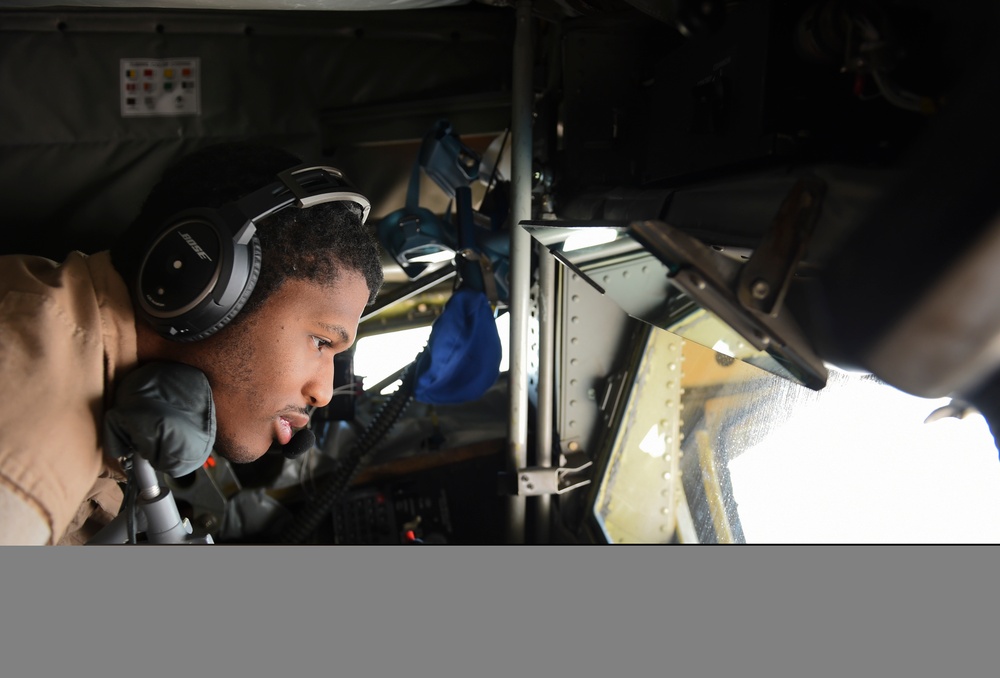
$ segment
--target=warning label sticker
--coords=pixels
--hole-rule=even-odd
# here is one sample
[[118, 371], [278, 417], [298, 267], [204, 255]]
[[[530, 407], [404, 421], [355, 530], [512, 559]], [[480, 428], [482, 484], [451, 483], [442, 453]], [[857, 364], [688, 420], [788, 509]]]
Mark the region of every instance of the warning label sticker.
[[201, 82], [199, 58], [141, 59], [120, 59], [121, 113], [123, 117], [199, 115]]

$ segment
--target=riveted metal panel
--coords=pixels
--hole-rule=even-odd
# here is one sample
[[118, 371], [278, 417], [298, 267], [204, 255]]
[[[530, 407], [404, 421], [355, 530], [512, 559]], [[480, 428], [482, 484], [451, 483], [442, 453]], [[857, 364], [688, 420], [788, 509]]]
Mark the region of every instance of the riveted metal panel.
[[579, 275], [560, 265], [558, 272], [560, 279], [560, 297], [557, 315], [560, 330], [558, 338], [556, 417], [562, 452], [590, 451], [594, 449], [597, 440], [605, 425], [598, 396], [620, 361], [620, 356], [638, 322], [631, 318], [610, 298], [601, 294]]

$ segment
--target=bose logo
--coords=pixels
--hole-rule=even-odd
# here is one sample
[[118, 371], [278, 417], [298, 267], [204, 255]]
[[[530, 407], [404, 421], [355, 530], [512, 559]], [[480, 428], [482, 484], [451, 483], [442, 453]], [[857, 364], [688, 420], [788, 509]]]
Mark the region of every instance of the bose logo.
[[189, 234], [181, 232], [180, 235], [195, 252], [199, 257], [205, 260], [212, 261], [212, 260]]

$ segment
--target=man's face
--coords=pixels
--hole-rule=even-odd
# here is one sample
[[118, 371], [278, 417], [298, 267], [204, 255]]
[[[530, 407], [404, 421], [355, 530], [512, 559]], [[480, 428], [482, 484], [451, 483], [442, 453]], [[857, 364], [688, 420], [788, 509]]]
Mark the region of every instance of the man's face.
[[345, 271], [333, 289], [300, 280], [288, 280], [247, 319], [198, 344], [190, 362], [206, 373], [212, 387], [217, 419], [216, 451], [226, 459], [238, 463], [254, 461], [263, 455], [273, 443], [286, 444], [293, 434], [308, 423], [307, 406], [323, 407], [332, 399], [335, 355], [349, 348], [354, 342], [360, 317], [368, 300], [369, 292], [363, 277], [356, 271]]

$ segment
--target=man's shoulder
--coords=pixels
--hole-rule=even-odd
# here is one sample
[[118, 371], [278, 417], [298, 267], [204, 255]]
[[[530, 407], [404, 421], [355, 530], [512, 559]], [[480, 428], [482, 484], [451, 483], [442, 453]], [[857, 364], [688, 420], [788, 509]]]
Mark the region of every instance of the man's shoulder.
[[124, 281], [113, 265], [110, 252], [103, 250], [91, 255], [76, 251], [69, 252], [60, 262], [40, 255], [22, 254], [0, 255], [0, 294], [9, 291], [15, 291], [46, 295], [81, 287], [92, 287], [103, 293], [113, 288], [115, 294], [124, 291]]
[[72, 251], [61, 263], [41, 256], [25, 255], [8, 255], [0, 257], [0, 324], [8, 328], [18, 327], [22, 332], [28, 329], [24, 324], [37, 325], [36, 331], [43, 331], [42, 318], [58, 319], [71, 330], [70, 335], [74, 339], [99, 338], [113, 324], [118, 331], [132, 327], [131, 305], [125, 284], [111, 264], [110, 256], [106, 251], [90, 255]]
[[79, 252], [71, 252], [60, 262], [43, 256], [26, 254], [14, 254], [0, 256], [0, 292], [13, 291], [41, 294], [64, 287], [75, 279], [91, 276], [87, 273], [89, 256]]

